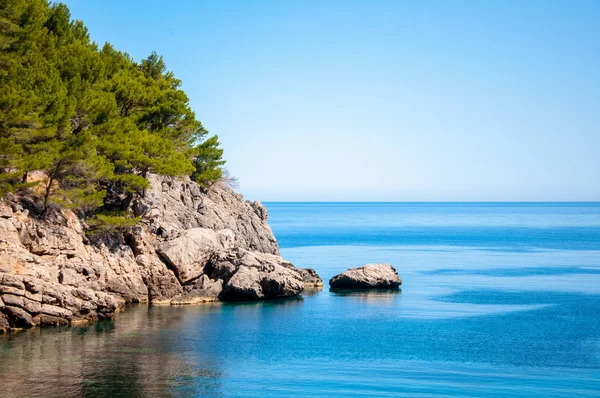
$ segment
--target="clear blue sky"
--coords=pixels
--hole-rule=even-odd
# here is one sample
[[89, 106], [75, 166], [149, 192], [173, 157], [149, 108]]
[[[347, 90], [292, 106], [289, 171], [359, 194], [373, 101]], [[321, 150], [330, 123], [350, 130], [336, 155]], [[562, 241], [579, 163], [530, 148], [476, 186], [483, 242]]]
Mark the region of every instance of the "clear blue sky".
[[240, 178], [241, 190], [248, 198], [267, 201], [344, 200], [359, 201], [600, 200], [600, 1], [481, 1], [378, 1], [322, 0], [232, 1], [66, 0], [74, 18], [85, 20], [94, 41], [108, 42], [139, 60], [155, 49], [182, 81], [194, 110], [207, 129], [220, 136], [230, 173]]

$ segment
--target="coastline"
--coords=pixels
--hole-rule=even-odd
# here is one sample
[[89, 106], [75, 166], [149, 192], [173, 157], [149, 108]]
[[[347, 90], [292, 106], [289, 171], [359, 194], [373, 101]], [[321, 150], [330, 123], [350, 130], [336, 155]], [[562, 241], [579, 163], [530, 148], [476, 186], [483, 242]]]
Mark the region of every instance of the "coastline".
[[311, 287], [323, 282], [313, 270], [299, 270], [279, 256], [277, 242], [267, 222], [267, 209], [259, 202], [244, 201], [243, 197], [224, 184], [218, 183], [205, 192], [191, 179], [148, 175], [151, 185], [144, 196], [131, 203], [131, 211], [142, 219], [140, 224], [132, 228], [88, 239], [80, 220], [69, 210], [58, 211], [46, 220], [35, 219], [17, 196], [0, 207], [0, 239], [5, 260], [0, 271], [0, 331], [34, 326], [78, 323], [110, 317], [127, 304], [147, 302], [156, 305], [187, 305], [218, 301], [258, 300], [300, 295], [305, 283]]

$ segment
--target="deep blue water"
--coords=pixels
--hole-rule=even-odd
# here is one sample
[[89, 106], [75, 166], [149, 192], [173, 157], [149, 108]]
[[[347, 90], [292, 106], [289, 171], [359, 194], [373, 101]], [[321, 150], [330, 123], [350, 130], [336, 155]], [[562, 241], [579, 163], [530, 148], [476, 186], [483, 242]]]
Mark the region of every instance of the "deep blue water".
[[389, 262], [397, 268], [403, 280], [402, 291], [337, 293], [327, 291], [307, 292], [302, 299], [240, 304], [218, 304], [184, 307], [132, 307], [113, 320], [80, 327], [35, 330], [0, 338], [0, 375], [2, 394], [14, 396], [49, 395], [161, 395], [266, 397], [307, 396], [533, 397], [600, 397], [600, 203], [267, 203], [270, 224], [280, 244], [282, 255], [299, 267], [314, 267], [325, 280], [347, 268], [374, 262]]

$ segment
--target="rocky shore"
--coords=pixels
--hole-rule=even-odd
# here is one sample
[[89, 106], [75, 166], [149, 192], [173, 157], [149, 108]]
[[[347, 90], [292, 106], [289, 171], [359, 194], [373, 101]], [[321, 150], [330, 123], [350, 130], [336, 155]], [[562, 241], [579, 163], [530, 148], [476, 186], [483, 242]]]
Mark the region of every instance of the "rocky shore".
[[206, 192], [189, 179], [149, 175], [151, 186], [144, 195], [131, 203], [129, 210], [142, 221], [127, 232], [88, 237], [80, 220], [69, 210], [54, 211], [43, 220], [31, 216], [21, 197], [0, 201], [0, 331], [39, 325], [82, 322], [109, 317], [128, 303], [143, 302], [158, 304], [191, 304], [209, 301], [257, 300], [300, 295], [305, 286], [322, 286], [322, 279], [312, 269], [298, 269], [280, 257], [277, 242], [269, 226], [267, 209], [259, 202], [244, 201], [243, 197], [222, 183], [215, 184]]

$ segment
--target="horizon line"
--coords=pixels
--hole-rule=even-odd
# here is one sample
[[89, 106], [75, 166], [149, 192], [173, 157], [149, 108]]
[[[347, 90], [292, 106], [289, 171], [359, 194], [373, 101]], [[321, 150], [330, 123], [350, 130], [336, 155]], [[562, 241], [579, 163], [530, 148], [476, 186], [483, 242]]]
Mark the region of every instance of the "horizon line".
[[436, 203], [440, 204], [447, 203], [463, 204], [476, 203], [499, 204], [600, 204], [600, 201], [342, 201], [293, 201], [271, 200], [265, 200], [261, 203], [404, 203], [408, 204], [425, 203]]

